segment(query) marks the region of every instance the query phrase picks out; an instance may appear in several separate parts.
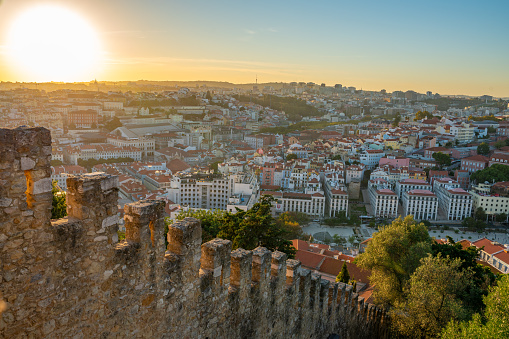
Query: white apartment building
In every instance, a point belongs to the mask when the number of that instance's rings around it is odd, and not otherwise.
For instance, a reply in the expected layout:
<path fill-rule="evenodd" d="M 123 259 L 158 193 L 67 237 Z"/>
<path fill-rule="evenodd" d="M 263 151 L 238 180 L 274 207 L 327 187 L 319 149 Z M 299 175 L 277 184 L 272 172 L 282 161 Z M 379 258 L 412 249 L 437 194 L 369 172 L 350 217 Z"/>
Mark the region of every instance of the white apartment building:
<path fill-rule="evenodd" d="M 271 195 L 277 200 L 273 207 L 273 209 L 276 215 L 286 212 L 301 212 L 313 217 L 323 217 L 325 213 L 325 196 L 320 193 L 309 194 L 301 193 L 293 193 L 266 191 L 260 192 L 260 196 L 265 195 Z"/>
<path fill-rule="evenodd" d="M 358 181 L 358 182 L 362 181 L 365 166 L 361 164 L 362 165 L 351 165 L 347 167 L 346 166 L 345 176 L 346 182 L 347 184 L 353 181 Z"/>
<path fill-rule="evenodd" d="M 464 123 L 462 124 L 456 124 L 451 126 L 450 129 L 450 134 L 452 134 L 459 143 L 465 143 L 469 142 L 473 140 L 475 136 L 475 126 L 468 124 Z"/>
<path fill-rule="evenodd" d="M 70 164 L 77 165 L 79 159 L 86 160 L 93 159 L 97 159 L 130 158 L 136 161 L 141 161 L 142 157 L 142 151 L 139 149 L 131 146 L 125 147 L 119 147 L 108 144 L 99 144 L 95 145 L 90 145 L 68 146 L 63 149 L 63 154 L 64 162 Z"/>
<path fill-rule="evenodd" d="M 205 173 L 184 173 L 173 176 L 168 192 L 168 198 L 174 202 L 191 208 L 212 209 L 217 209 L 226 210 L 231 192 L 230 180 L 226 177 Z"/>
<path fill-rule="evenodd" d="M 346 216 L 348 215 L 348 195 L 345 191 L 336 189 L 332 189 L 326 193 L 326 206 L 328 211 L 327 215 L 330 217 L 335 217 L 340 213 L 338 212 L 344 211 Z"/>
<path fill-rule="evenodd" d="M 409 215 L 413 215 L 415 220 L 436 220 L 438 212 L 438 199 L 436 195 L 430 191 L 425 189 L 414 189 L 409 191 L 405 191 L 402 196 L 403 212 L 405 216 Z"/>
<path fill-rule="evenodd" d="M 369 181 L 368 185 L 368 189 L 369 199 L 371 204 L 372 210 L 373 215 L 378 218 L 395 218 L 397 215 L 398 202 L 398 198 L 396 194 L 389 187 L 388 182 L 382 179 L 375 179 Z"/>
<path fill-rule="evenodd" d="M 385 156 L 385 153 L 381 150 L 365 150 L 364 152 L 360 154 L 360 163 L 364 164 L 365 165 L 367 169 L 372 169 L 377 167 L 381 158 Z"/>
<path fill-rule="evenodd" d="M 395 192 L 400 200 L 404 199 L 403 198 L 404 193 L 409 191 L 416 190 L 425 190 L 430 191 L 432 186 L 428 184 L 425 180 L 417 179 L 403 179 L 405 180 L 397 181 L 395 187 Z"/>
<path fill-rule="evenodd" d="M 246 210 L 252 207 L 257 198 L 259 185 L 255 175 L 242 174 L 238 174 L 226 176 L 203 172 L 196 172 L 194 173 L 179 173 L 174 176 L 170 183 L 170 187 L 166 189 L 168 198 L 174 202 L 192 208 L 229 210 L 235 213 L 235 206 Z"/>
<path fill-rule="evenodd" d="M 462 220 L 467 217 L 471 216 L 472 212 L 472 208 L 473 202 L 472 195 L 461 188 L 453 186 L 445 185 L 437 185 L 435 192 L 438 198 L 440 208 L 444 213 L 444 217 L 448 220 Z"/>
<path fill-rule="evenodd" d="M 125 147 L 129 146 L 138 148 L 143 152 L 143 156 L 153 155 L 155 148 L 155 139 L 149 139 L 141 137 L 142 138 L 127 138 L 110 134 L 107 138 L 107 143 L 120 147 Z"/>

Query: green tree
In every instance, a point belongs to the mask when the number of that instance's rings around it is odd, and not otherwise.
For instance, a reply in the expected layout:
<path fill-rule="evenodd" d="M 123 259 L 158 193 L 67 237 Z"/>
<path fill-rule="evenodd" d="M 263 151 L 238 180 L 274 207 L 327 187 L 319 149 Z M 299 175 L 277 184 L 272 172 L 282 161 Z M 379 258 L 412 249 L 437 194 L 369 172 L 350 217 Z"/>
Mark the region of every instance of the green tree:
<path fill-rule="evenodd" d="M 472 217 L 468 217 L 462 220 L 462 226 L 467 228 L 468 230 L 473 231 L 481 232 L 485 230 L 486 225 L 484 221 L 482 220 L 476 220 L 476 219 Z"/>
<path fill-rule="evenodd" d="M 496 149 L 500 149 L 505 146 L 506 146 L 506 144 L 504 140 L 500 140 L 496 142 L 495 142 L 494 146 Z"/>
<path fill-rule="evenodd" d="M 454 145 L 452 141 L 448 141 L 445 145 L 446 148 L 452 148 Z"/>
<path fill-rule="evenodd" d="M 465 339 L 476 338 L 480 339 L 509 338 L 509 275 L 506 274 L 501 277 L 496 287 L 493 287 L 487 297 L 483 298 L 486 307 L 484 314 L 475 314 L 472 320 L 468 322 L 460 322 L 452 320 L 442 333 L 442 338 L 446 339 Z"/>
<path fill-rule="evenodd" d="M 398 127 L 400 122 L 401 122 L 401 115 L 398 113 L 394 119 L 392 123 L 393 128 L 394 127 Z"/>
<path fill-rule="evenodd" d="M 477 148 L 477 153 L 481 155 L 488 155 L 490 153 L 490 149 L 489 145 L 485 142 L 482 142 Z"/>
<path fill-rule="evenodd" d="M 251 250 L 259 246 L 267 247 L 271 251 L 278 250 L 285 253 L 291 258 L 295 257 L 296 249 L 293 247 L 292 242 L 286 239 L 288 231 L 278 225 L 271 214 L 271 208 L 274 198 L 265 194 L 250 210 L 245 211 L 238 209 L 236 213 L 232 213 L 220 210 L 210 211 L 199 210 L 180 213 L 177 217 L 177 221 L 187 217 L 194 217 L 200 219 L 202 223 L 202 242 L 206 242 L 217 237 L 232 241 L 232 249 L 240 248 Z M 167 219 L 167 223 L 172 221 Z"/>
<path fill-rule="evenodd" d="M 217 235 L 220 238 L 231 240 L 233 249 L 242 248 L 250 250 L 262 245 L 270 250 L 278 250 L 284 252 L 292 259 L 295 255 L 296 251 L 291 242 L 291 241 L 284 239 L 285 231 L 277 226 L 274 219 L 271 214 L 271 209 L 272 203 L 275 199 L 271 196 L 264 195 L 260 199 L 252 208 L 246 211 L 238 210 L 236 214 L 229 213 L 225 213 L 221 227 Z"/>
<path fill-rule="evenodd" d="M 442 168 L 451 165 L 451 158 L 449 154 L 445 154 L 441 152 L 434 152 L 432 156 L 437 162 L 441 169 Z"/>
<path fill-rule="evenodd" d="M 227 211 L 219 210 L 189 210 L 187 211 L 183 211 L 178 214 L 176 218 L 177 220 L 181 220 L 187 217 L 191 217 L 196 218 L 201 220 L 202 234 L 202 243 L 207 242 L 217 237 L 222 225 L 223 219 Z"/>
<path fill-rule="evenodd" d="M 370 282 L 377 287 L 374 294 L 375 301 L 380 304 L 387 306 L 391 306 L 403 299 L 403 290 L 410 277 L 420 264 L 420 259 L 425 257 L 431 250 L 432 240 L 425 226 L 421 223 L 417 223 L 411 215 L 403 219 L 399 218 L 395 220 L 390 225 L 380 227 L 378 232 L 374 234 L 372 239 L 368 245 L 365 252 L 357 257 L 355 262 L 362 268 L 371 270 Z"/>
<path fill-rule="evenodd" d="M 415 116 L 414 121 L 416 121 L 424 119 L 432 119 L 433 117 L 433 115 L 427 111 L 418 111 Z"/>
<path fill-rule="evenodd" d="M 291 160 L 297 159 L 298 158 L 296 154 L 289 154 L 286 156 L 286 160 L 290 161 Z"/>
<path fill-rule="evenodd" d="M 474 216 L 476 220 L 478 220 L 485 221 L 487 216 L 486 213 L 482 207 L 478 207 L 475 211 Z"/>
<path fill-rule="evenodd" d="M 212 96 L 210 92 L 211 91 L 207 91 L 206 96 L 205 98 L 209 100 L 209 103 L 212 99 Z"/>
<path fill-rule="evenodd" d="M 104 126 L 105 129 L 110 132 L 114 130 L 119 127 L 122 127 L 123 125 L 120 121 L 118 117 L 113 117 L 113 118 L 105 123 Z"/>
<path fill-rule="evenodd" d="M 468 270 L 460 270 L 461 260 L 429 255 L 421 260 L 421 264 L 411 276 L 408 289 L 406 289 L 404 300 L 397 303 L 395 308 L 390 311 L 393 326 L 403 335 L 414 338 L 433 338 L 445 327 L 450 320 L 461 320 L 468 319 L 469 314 L 465 309 L 464 304 L 458 297 L 470 283 L 469 279 L 471 274 Z"/>
<path fill-rule="evenodd" d="M 51 218 L 54 219 L 59 219 L 64 217 L 67 215 L 66 206 L 66 193 L 60 190 L 59 189 L 56 181 L 52 181 L 52 194 L 53 196 L 52 201 Z"/>
<path fill-rule="evenodd" d="M 473 182 L 482 183 L 487 181 L 492 182 L 509 181 L 509 166 L 504 165 L 500 164 L 495 164 L 482 170 L 477 171 L 470 176 L 470 180 Z"/>
<path fill-rule="evenodd" d="M 276 219 L 276 223 L 278 227 L 285 231 L 284 238 L 288 240 L 298 239 L 302 238 L 304 234 L 300 225 L 295 219 L 293 215 L 288 212 L 284 212 Z"/>
<path fill-rule="evenodd" d="M 497 214 L 495 218 L 497 222 L 503 223 L 501 222 L 506 222 L 507 218 L 508 217 L 506 213 L 499 213 L 501 214 Z"/>
<path fill-rule="evenodd" d="M 432 251 L 434 256 L 441 256 L 444 258 L 457 259 L 461 260 L 460 270 L 465 271 L 467 270 L 472 273 L 471 282 L 467 288 L 460 294 L 458 296 L 463 302 L 466 308 L 471 313 L 479 312 L 483 310 L 483 297 L 487 295 L 490 287 L 495 283 L 496 277 L 488 267 L 478 264 L 477 260 L 479 256 L 480 250 L 473 246 L 463 249 L 461 244 L 454 242 L 452 238 L 448 237 L 449 243 L 447 244 L 432 243 Z"/>
<path fill-rule="evenodd" d="M 345 261 L 344 261 L 340 272 L 339 273 L 336 278 L 336 282 L 349 283 L 350 279 L 350 277 L 348 269 Z"/>

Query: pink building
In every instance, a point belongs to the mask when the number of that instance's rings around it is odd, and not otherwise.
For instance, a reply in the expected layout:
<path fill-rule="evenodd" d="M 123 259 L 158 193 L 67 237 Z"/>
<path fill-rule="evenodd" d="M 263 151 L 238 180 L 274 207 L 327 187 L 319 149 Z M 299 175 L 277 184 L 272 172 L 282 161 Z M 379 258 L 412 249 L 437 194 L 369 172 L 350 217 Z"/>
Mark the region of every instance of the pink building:
<path fill-rule="evenodd" d="M 262 180 L 261 184 L 264 185 L 274 185 L 274 177 L 275 167 L 276 167 L 274 163 L 265 163 L 263 168 L 262 169 Z"/>
<path fill-rule="evenodd" d="M 408 158 L 388 155 L 387 157 L 384 157 L 379 160 L 379 167 L 381 167 L 384 165 L 390 165 L 394 168 L 398 169 L 402 167 L 409 167 L 410 163 L 410 159 Z"/>

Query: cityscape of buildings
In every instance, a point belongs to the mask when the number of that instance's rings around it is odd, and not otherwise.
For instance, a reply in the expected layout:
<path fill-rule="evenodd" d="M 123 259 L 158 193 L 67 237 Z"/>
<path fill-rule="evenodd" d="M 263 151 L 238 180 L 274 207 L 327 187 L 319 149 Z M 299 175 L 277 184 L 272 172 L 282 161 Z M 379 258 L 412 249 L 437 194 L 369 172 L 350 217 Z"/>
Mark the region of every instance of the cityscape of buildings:
<path fill-rule="evenodd" d="M 458 225 L 482 207 L 488 222 L 509 214 L 509 182 L 472 182 L 469 175 L 497 164 L 509 165 L 509 147 L 500 145 L 509 135 L 508 108 L 492 97 L 444 97 L 433 93 L 366 91 L 342 85 L 329 86 L 306 83 L 218 87 L 206 83 L 188 87 L 140 82 L 125 83 L 127 91 L 95 81 L 81 85 L 82 89 L 63 89 L 57 84 L 41 84 L 45 89 L 31 88 L 27 85 L 14 88 L 12 83 L 0 83 L 0 125 L 13 128 L 22 125 L 47 127 L 52 133 L 52 178 L 64 192 L 67 175 L 91 172 L 104 172 L 119 176 L 119 218 L 123 215 L 124 204 L 146 199 L 165 200 L 165 214 L 173 220 L 183 211 L 202 210 L 247 211 L 265 194 L 274 197 L 272 212 L 275 217 L 285 212 L 301 212 L 317 223 L 323 223 L 326 219 L 351 216 L 353 210 L 360 207 L 365 211 L 358 216 L 364 224 L 412 215 L 416 220 Z M 489 261 L 506 273 L 509 265 L 501 259 L 495 263 Z M 478 147 L 482 142 L 488 145 L 488 152 L 478 155 Z M 437 154 L 450 160 L 443 164 Z"/>

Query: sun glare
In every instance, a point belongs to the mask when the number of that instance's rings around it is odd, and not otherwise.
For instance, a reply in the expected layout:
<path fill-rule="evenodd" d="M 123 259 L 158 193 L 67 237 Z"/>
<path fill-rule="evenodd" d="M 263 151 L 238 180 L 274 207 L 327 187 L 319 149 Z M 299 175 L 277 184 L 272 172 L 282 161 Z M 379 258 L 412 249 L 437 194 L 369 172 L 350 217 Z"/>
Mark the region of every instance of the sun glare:
<path fill-rule="evenodd" d="M 11 25 L 8 35 L 8 52 L 15 67 L 23 78 L 29 81 L 86 81 L 96 77 L 98 64 L 101 52 L 99 40 L 91 25 L 76 13 L 65 8 L 48 6 L 30 8 L 20 15 Z"/>

